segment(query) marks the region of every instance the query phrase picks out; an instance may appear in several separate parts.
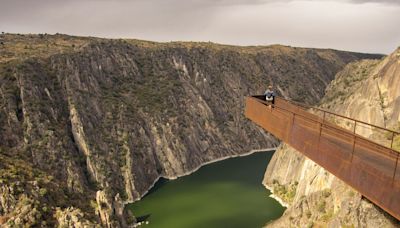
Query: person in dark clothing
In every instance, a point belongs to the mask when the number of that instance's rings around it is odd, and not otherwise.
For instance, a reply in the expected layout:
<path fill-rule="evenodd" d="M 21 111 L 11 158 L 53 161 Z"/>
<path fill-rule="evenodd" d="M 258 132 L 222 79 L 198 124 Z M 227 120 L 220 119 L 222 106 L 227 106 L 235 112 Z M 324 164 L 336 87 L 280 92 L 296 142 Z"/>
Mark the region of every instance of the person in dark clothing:
<path fill-rule="evenodd" d="M 271 84 L 266 91 L 265 90 L 265 94 L 264 92 L 265 100 L 271 102 L 273 105 L 275 100 L 275 95 L 276 97 L 274 90 L 273 92 L 273 88 Z"/>

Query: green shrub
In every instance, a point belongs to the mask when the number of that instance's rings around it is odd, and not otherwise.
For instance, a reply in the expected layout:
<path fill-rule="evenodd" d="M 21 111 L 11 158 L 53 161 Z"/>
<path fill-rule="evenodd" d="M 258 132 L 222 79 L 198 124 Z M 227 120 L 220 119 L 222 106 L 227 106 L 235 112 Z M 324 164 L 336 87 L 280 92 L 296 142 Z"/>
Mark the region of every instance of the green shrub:
<path fill-rule="evenodd" d="M 43 188 L 42 188 L 39 189 L 39 193 L 43 198 L 47 193 L 48 192 L 47 189 Z"/>
<path fill-rule="evenodd" d="M 277 180 L 273 180 L 273 189 L 274 193 L 285 201 L 288 202 L 293 202 L 294 198 L 295 197 L 298 183 L 296 185 L 296 182 L 293 183 L 288 185 L 281 185 Z"/>

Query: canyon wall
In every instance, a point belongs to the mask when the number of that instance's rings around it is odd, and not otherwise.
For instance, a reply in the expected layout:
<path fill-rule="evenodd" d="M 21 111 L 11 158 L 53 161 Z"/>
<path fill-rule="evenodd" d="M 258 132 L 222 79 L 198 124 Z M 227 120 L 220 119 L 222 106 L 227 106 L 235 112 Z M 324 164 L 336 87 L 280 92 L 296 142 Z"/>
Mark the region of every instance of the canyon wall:
<path fill-rule="evenodd" d="M 316 226 L 339 227 L 396 227 L 400 225 L 398 221 L 370 202 L 353 189 L 315 163 L 284 143 L 274 155 L 267 168 L 263 183 L 269 188 L 288 205 L 288 209 L 281 218 L 267 225 L 267 227 L 311 227 Z M 349 64 L 341 71 L 337 75 L 327 88 L 326 93 L 319 106 L 330 111 L 380 126 L 400 131 L 400 48 L 383 60 L 363 60 Z M 355 129 L 357 133 L 390 147 L 391 135 L 365 126 L 361 125 Z M 330 119 L 346 129 L 353 126 L 342 119 Z M 400 136 L 395 136 L 394 148 L 400 151 Z"/>
<path fill-rule="evenodd" d="M 49 226 L 95 226 L 101 224 L 108 227 L 124 226 L 134 223 L 135 219 L 129 212 L 124 210 L 124 204 L 140 198 L 160 176 L 174 178 L 189 172 L 206 162 L 223 157 L 246 153 L 251 150 L 272 147 L 279 143 L 276 139 L 245 119 L 243 113 L 243 96 L 260 93 L 270 84 L 274 84 L 279 94 L 313 104 L 323 97 L 325 88 L 338 72 L 349 62 L 365 58 L 379 58 L 379 55 L 369 55 L 330 50 L 307 49 L 282 46 L 256 47 L 238 47 L 205 43 L 157 43 L 134 40 L 113 40 L 55 35 L 30 35 L 2 34 L 0 54 L 0 138 L 0 175 L 2 186 L 0 190 L 0 224 L 11 226 L 19 224 Z M 27 222 L 23 211 L 34 213 Z"/>

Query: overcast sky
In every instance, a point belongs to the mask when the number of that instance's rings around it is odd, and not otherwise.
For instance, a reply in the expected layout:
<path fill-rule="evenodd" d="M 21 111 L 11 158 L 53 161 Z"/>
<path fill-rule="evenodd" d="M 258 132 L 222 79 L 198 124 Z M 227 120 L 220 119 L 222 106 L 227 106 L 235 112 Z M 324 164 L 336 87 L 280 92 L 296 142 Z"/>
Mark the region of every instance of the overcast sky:
<path fill-rule="evenodd" d="M 295 46 L 329 48 L 356 51 L 388 54 L 400 46 L 400 0 L 0 0 L 0 31 L 16 33 L 63 33 L 75 35 L 96 36 L 114 38 L 133 38 L 158 41 L 210 41 L 220 43 L 242 45 L 258 45 L 281 44 Z"/>

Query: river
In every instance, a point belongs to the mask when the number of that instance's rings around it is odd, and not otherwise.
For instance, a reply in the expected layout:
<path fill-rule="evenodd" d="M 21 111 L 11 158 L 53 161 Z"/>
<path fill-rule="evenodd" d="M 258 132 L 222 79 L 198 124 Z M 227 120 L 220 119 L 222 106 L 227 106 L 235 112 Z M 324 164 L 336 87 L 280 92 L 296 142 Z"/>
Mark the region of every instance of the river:
<path fill-rule="evenodd" d="M 283 213 L 285 209 L 275 200 L 270 197 L 270 191 L 264 188 L 261 182 L 267 165 L 272 157 L 273 152 L 258 152 L 247 156 L 232 158 L 207 165 L 202 167 L 197 171 L 187 176 L 181 177 L 175 180 L 170 180 L 160 179 L 149 193 L 139 201 L 129 205 L 128 206 L 139 219 L 144 219 L 150 224 L 141 226 L 151 228 L 222 228 L 226 227 L 233 228 L 251 228 L 261 227 L 272 220 L 279 218 Z"/>

